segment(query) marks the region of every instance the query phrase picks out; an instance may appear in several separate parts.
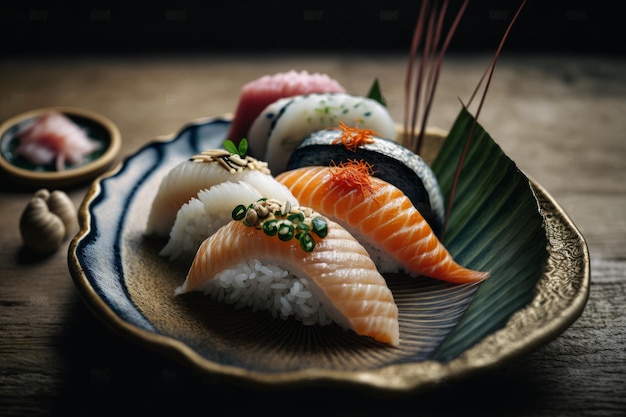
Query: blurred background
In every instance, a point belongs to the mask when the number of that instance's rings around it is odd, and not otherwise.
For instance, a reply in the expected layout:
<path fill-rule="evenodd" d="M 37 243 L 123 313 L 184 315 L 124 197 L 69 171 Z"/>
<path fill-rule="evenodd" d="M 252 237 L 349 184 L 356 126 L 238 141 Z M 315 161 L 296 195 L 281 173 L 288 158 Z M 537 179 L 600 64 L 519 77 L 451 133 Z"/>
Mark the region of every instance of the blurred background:
<path fill-rule="evenodd" d="M 90 2 L 66 1 L 4 2 L 0 7 L 0 32 L 2 36 L 3 56 L 58 54 L 118 54 L 191 53 L 300 52 L 344 51 L 349 52 L 402 52 L 408 50 L 421 2 L 396 0 L 346 4 L 325 0 L 296 2 L 280 0 L 268 0 L 247 5 L 237 2 L 164 1 L 146 5 L 114 0 L 99 0 Z M 625 55 L 623 14 L 617 12 L 617 4 L 606 1 L 531 1 L 527 3 L 506 45 L 507 52 L 515 52 Z M 508 0 L 471 1 L 450 47 L 451 52 L 493 51 L 507 26 L 521 2 Z M 451 1 L 447 20 L 449 25 L 462 2 Z"/>

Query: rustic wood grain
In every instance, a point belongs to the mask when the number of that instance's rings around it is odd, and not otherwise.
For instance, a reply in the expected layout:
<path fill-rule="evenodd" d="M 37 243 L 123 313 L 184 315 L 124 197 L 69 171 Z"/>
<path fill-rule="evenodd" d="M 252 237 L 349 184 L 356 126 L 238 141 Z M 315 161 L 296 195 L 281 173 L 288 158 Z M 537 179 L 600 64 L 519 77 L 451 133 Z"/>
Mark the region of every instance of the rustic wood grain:
<path fill-rule="evenodd" d="M 378 415 L 587 416 L 624 416 L 626 407 L 626 193 L 626 62 L 608 58 L 524 56 L 501 59 L 480 121 L 523 170 L 543 185 L 568 213 L 587 241 L 591 257 L 591 287 L 588 303 L 580 318 L 551 342 L 503 366 L 414 397 L 387 399 L 355 392 L 313 390 L 285 392 L 264 392 L 218 383 L 148 349 L 127 341 L 99 321 L 83 304 L 70 277 L 67 264 L 67 243 L 50 256 L 35 256 L 22 247 L 18 227 L 19 215 L 34 191 L 2 181 L 0 191 L 0 416 L 60 415 L 101 415 L 122 410 L 122 403 L 128 403 L 128 410 L 146 413 L 160 411 L 191 412 L 199 402 L 209 413 L 216 410 L 207 401 L 233 402 L 233 410 L 246 411 L 270 407 L 290 412 L 304 404 L 304 415 Z M 74 105 L 102 113 L 119 125 L 124 140 L 118 160 L 134 152 L 155 137 L 176 132 L 189 120 L 234 111 L 241 85 L 261 75 L 295 68 L 329 73 L 351 91 L 365 95 L 373 78 L 378 77 L 395 119 L 402 120 L 404 56 L 381 56 L 323 56 L 211 57 L 141 58 L 12 59 L 0 61 L 0 121 L 31 109 L 53 105 Z M 488 56 L 454 56 L 444 65 L 431 125 L 448 127 L 459 110 L 458 98 L 467 98 L 488 62 Z M 76 206 L 82 201 L 87 184 L 67 190 Z"/>

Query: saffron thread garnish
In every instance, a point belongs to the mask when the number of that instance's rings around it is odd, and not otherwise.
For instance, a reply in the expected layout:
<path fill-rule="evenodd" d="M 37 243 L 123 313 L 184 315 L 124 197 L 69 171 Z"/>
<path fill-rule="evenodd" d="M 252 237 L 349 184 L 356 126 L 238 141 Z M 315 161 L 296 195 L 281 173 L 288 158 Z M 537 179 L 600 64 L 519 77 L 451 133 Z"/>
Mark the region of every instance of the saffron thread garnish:
<path fill-rule="evenodd" d="M 372 164 L 362 159 L 358 160 L 348 159 L 337 164 L 332 160 L 329 168 L 331 175 L 330 181 L 332 186 L 342 189 L 347 193 L 355 189 L 361 192 L 364 196 L 372 194 L 376 185 L 372 180 L 372 176 L 375 172 Z"/>
<path fill-rule="evenodd" d="M 339 189 L 341 194 L 346 195 L 355 190 L 360 193 L 363 199 L 372 197 L 374 202 L 381 206 L 385 204 L 379 200 L 375 192 L 378 189 L 382 187 L 381 182 L 375 181 L 373 177 L 376 172 L 372 164 L 362 159 L 358 160 L 348 159 L 347 161 L 337 164 L 333 161 L 330 162 L 329 168 L 331 176 L 329 181 L 332 188 Z"/>
<path fill-rule="evenodd" d="M 342 132 L 340 136 L 330 143 L 335 144 L 342 143 L 345 147 L 347 149 L 354 152 L 361 146 L 374 143 L 375 141 L 373 137 L 375 135 L 380 136 L 375 131 L 357 127 L 351 127 L 339 120 L 339 128 Z"/>

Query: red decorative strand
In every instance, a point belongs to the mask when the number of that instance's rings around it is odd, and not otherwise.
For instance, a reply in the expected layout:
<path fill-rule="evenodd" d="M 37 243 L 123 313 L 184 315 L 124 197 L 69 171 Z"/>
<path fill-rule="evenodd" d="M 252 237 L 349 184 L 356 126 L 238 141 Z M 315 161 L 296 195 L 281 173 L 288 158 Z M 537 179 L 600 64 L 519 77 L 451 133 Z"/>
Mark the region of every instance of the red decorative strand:
<path fill-rule="evenodd" d="M 467 108 L 477 93 L 482 83 L 486 77 L 487 81 L 479 105 L 458 164 L 456 170 L 449 199 L 443 227 L 441 239 L 443 239 L 447 226 L 448 221 L 453 203 L 457 186 L 466 156 L 468 152 L 478 119 L 481 110 L 485 100 L 496 65 L 497 60 L 502 50 L 506 40 L 513 26 L 525 4 L 527 0 L 523 0 L 516 13 L 507 28 L 501 40 L 492 60 L 481 78 L 468 103 L 465 107 Z"/>

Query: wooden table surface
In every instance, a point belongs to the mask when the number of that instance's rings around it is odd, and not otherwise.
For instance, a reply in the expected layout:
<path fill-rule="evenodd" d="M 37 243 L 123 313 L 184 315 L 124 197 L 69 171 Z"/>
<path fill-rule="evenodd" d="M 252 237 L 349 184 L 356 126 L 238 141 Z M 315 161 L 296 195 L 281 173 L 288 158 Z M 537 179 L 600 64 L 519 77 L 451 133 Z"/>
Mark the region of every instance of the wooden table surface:
<path fill-rule="evenodd" d="M 590 298 L 581 316 L 564 332 L 537 349 L 495 369 L 406 398 L 384 399 L 349 391 L 314 389 L 276 393 L 214 383 L 183 365 L 126 340 L 106 326 L 83 305 L 68 271 L 67 252 L 69 241 L 49 257 L 36 256 L 24 249 L 18 228 L 19 217 L 33 192 L 3 179 L 0 191 L 0 410 L 1 416 L 62 415 L 99 415 L 126 409 L 145 412 L 172 411 L 182 414 L 203 405 L 207 413 L 215 413 L 215 401 L 238 412 L 273 409 L 305 415 L 430 415 L 539 416 L 624 416 L 626 410 L 626 61 L 614 58 L 575 56 L 504 55 L 499 62 L 479 120 L 519 167 L 546 188 L 567 213 L 586 239 L 591 259 Z M 118 162 L 158 136 L 174 133 L 190 120 L 234 111 L 242 84 L 265 74 L 297 69 L 327 73 L 353 93 L 365 95 L 373 79 L 378 76 L 393 117 L 402 122 L 403 86 L 406 57 L 402 55 L 210 55 L 121 57 L 13 58 L 0 60 L 0 121 L 29 110 L 54 105 L 70 105 L 98 112 L 114 121 L 121 130 L 123 141 Z M 452 55 L 446 59 L 429 125 L 448 128 L 460 109 L 459 100 L 467 100 L 490 59 L 488 55 Z M 65 190 L 78 207 L 86 192 L 88 183 Z"/>

